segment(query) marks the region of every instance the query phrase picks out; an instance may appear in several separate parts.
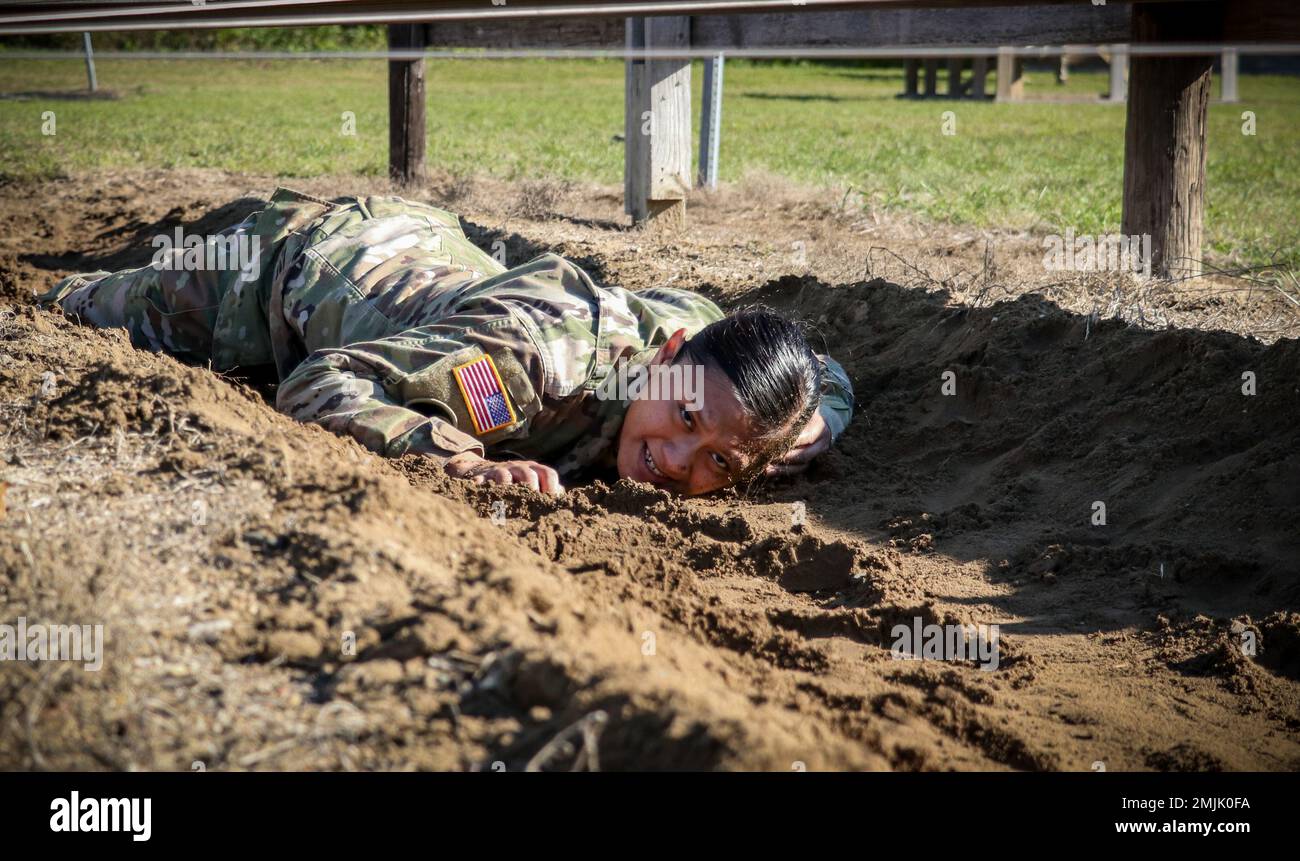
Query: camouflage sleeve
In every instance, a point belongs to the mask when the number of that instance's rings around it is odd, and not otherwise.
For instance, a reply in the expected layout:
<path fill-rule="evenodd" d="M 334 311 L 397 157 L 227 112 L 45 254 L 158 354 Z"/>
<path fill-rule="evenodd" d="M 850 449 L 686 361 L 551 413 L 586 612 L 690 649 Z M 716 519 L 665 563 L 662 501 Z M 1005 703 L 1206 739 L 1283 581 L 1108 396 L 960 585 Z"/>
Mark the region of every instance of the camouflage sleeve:
<path fill-rule="evenodd" d="M 350 435 L 371 450 L 391 458 L 412 452 L 446 458 L 468 450 L 483 456 L 487 447 L 499 440 L 526 434 L 528 421 L 542 406 L 534 392 L 542 390 L 543 362 L 527 330 L 503 307 L 493 314 L 466 313 L 374 341 L 317 350 L 284 379 L 277 394 L 277 409 L 302 421 L 317 423 L 338 434 Z M 508 394 L 514 421 L 487 434 L 477 434 L 454 376 L 453 369 L 486 356 L 490 355 Z"/>
<path fill-rule="evenodd" d="M 646 343 L 655 344 L 661 343 L 678 329 L 685 329 L 689 338 L 711 323 L 723 318 L 723 313 L 717 305 L 707 298 L 691 291 L 665 287 L 654 287 L 631 294 L 630 305 L 638 317 L 638 327 L 647 332 Z M 653 328 L 645 326 L 647 322 L 654 323 Z"/>
<path fill-rule="evenodd" d="M 831 431 L 833 441 L 838 439 L 848 424 L 852 416 L 854 404 L 854 397 L 852 385 L 844 368 L 832 358 L 823 355 L 818 357 L 822 361 L 823 371 L 822 396 L 819 412 Z"/>

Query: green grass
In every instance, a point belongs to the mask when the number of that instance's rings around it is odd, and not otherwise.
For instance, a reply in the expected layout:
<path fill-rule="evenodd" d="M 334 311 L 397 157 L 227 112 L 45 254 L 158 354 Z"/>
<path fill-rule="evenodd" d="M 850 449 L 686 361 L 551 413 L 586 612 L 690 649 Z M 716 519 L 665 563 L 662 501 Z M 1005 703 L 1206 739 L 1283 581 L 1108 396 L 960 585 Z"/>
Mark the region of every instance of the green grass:
<path fill-rule="evenodd" d="M 1125 108 L 1097 103 L 984 103 L 899 100 L 901 69 L 843 65 L 732 62 L 727 63 L 720 177 L 735 182 L 753 168 L 808 182 L 850 184 L 875 203 L 959 224 L 1098 234 L 1119 231 Z M 116 167 L 205 167 L 273 173 L 287 178 L 334 173 L 382 174 L 387 168 L 386 68 L 381 61 L 141 61 L 100 59 L 100 85 L 121 94 L 117 101 L 0 100 L 0 173 L 16 177 L 49 176 L 76 169 Z M 618 61 L 440 60 L 428 62 L 429 161 L 456 173 L 484 172 L 510 179 L 543 176 L 617 183 L 622 174 L 623 66 Z M 1210 252 L 1250 262 L 1300 257 L 1300 171 L 1300 81 L 1279 76 L 1243 76 L 1240 105 L 1210 105 L 1206 232 Z M 0 92 L 76 90 L 85 86 L 80 61 L 4 59 L 0 53 Z M 1076 72 L 1064 88 L 1040 71 L 1029 75 L 1030 94 L 1097 94 L 1105 89 L 1105 74 Z M 57 135 L 41 135 L 41 113 L 56 111 Z M 356 114 L 356 136 L 339 134 L 344 110 Z M 1258 134 L 1242 135 L 1242 111 L 1256 113 Z M 942 112 L 956 112 L 956 135 L 941 135 Z M 698 63 L 693 77 L 698 101 L 702 77 Z"/>

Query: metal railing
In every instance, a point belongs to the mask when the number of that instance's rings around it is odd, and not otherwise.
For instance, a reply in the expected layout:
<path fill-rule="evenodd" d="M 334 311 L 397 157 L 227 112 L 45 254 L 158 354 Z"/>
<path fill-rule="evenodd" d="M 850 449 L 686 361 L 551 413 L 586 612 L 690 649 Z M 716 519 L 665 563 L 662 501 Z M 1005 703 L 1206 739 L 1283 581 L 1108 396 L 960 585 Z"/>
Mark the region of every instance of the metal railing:
<path fill-rule="evenodd" d="M 556 0 L 503 1 L 500 6 L 493 0 L 409 0 L 402 2 L 367 0 L 236 0 L 196 3 L 184 0 L 168 3 L 136 4 L 120 2 L 54 3 L 0 3 L 0 34 L 33 34 L 67 32 L 240 27 L 416 23 L 461 20 L 518 19 L 548 17 L 692 15 L 808 11 L 857 8 L 882 9 L 953 6 L 950 0 L 803 0 L 796 4 L 788 0 Z M 1091 0 L 970 0 L 965 6 L 1088 5 Z"/>

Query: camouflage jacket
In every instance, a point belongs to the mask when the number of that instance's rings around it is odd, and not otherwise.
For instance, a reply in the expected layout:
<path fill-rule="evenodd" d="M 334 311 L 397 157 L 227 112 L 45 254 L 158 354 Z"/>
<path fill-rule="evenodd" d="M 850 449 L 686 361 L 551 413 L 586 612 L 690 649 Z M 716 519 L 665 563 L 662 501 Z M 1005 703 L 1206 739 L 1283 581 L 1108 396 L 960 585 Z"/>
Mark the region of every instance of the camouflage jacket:
<path fill-rule="evenodd" d="M 333 203 L 280 188 L 253 226 L 267 251 L 259 280 L 225 292 L 214 333 L 214 362 L 219 368 L 275 361 L 281 378 L 276 407 L 301 420 L 315 422 L 390 457 L 414 452 L 444 457 L 464 451 L 546 461 L 563 474 L 610 461 L 628 402 L 596 395 L 608 377 L 622 362 L 646 362 L 677 328 L 691 334 L 724 315 L 712 301 L 686 290 L 659 288 L 637 292 L 597 285 L 580 267 L 550 252 L 509 270 L 468 240 L 455 213 L 394 197 L 343 198 Z M 458 371 L 487 355 L 507 404 L 508 421 L 481 433 Z M 821 413 L 838 437 L 852 412 L 852 389 L 842 367 L 826 357 Z"/>

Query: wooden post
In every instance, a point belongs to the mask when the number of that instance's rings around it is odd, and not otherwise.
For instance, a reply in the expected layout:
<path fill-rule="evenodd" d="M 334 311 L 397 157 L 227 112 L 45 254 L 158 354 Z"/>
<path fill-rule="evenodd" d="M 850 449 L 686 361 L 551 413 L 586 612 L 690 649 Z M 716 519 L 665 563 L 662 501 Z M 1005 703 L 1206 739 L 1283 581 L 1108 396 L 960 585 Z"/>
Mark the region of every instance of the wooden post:
<path fill-rule="evenodd" d="M 88 78 L 89 91 L 93 93 L 97 91 L 97 77 L 95 68 L 91 35 L 89 32 L 83 32 L 83 42 L 85 54 L 85 60 Z"/>
<path fill-rule="evenodd" d="M 959 98 L 962 93 L 962 86 L 961 82 L 963 62 L 961 58 L 949 57 L 946 62 L 947 68 L 947 89 L 949 98 Z"/>
<path fill-rule="evenodd" d="M 704 62 L 703 101 L 701 116 L 699 184 L 713 190 L 717 187 L 723 83 L 724 56 L 720 53 Z"/>
<path fill-rule="evenodd" d="M 1222 52 L 1221 61 L 1221 101 L 1227 103 L 1235 103 L 1239 101 L 1238 88 L 1238 53 L 1236 49 L 1227 49 Z"/>
<path fill-rule="evenodd" d="M 1109 63 L 1109 85 L 1108 102 L 1122 102 L 1127 99 L 1128 54 L 1123 46 L 1115 45 L 1111 47 Z"/>
<path fill-rule="evenodd" d="M 999 49 L 997 57 L 997 81 L 996 102 L 1022 101 L 1024 93 L 1023 62 L 1010 49 Z"/>
<path fill-rule="evenodd" d="M 986 98 L 986 81 L 988 70 L 988 57 L 980 56 L 972 59 L 972 73 L 970 91 L 971 98 L 982 99 Z"/>
<path fill-rule="evenodd" d="M 919 62 L 915 59 L 908 59 L 904 61 L 904 73 L 905 83 L 904 96 L 910 98 L 915 98 L 918 94 Z"/>
<path fill-rule="evenodd" d="M 924 88 L 923 95 L 926 97 L 934 97 L 937 93 L 937 75 L 938 59 L 924 59 Z"/>
<path fill-rule="evenodd" d="M 639 58 L 626 62 L 625 103 L 625 210 L 638 225 L 651 219 L 667 226 L 684 225 L 686 197 L 691 187 L 690 59 L 681 58 Z M 628 18 L 626 24 L 627 45 L 630 49 L 643 50 L 689 48 L 690 16 Z"/>
<path fill-rule="evenodd" d="M 403 185 L 422 184 L 426 179 L 426 105 L 424 60 L 389 61 L 389 117 L 390 129 L 389 174 L 391 179 Z M 425 45 L 425 28 L 423 24 L 388 25 L 388 44 L 391 49 L 423 49 Z"/>
<path fill-rule="evenodd" d="M 1158 277 L 1186 277 L 1200 274 L 1206 155 L 1206 123 L 1214 56 L 1138 56 L 1131 57 L 1126 125 L 1122 233 L 1128 236 L 1150 235 L 1152 274 Z M 1169 2 L 1133 4 L 1133 43 L 1214 41 L 1221 32 L 1221 18 L 1200 17 L 1218 4 Z"/>

